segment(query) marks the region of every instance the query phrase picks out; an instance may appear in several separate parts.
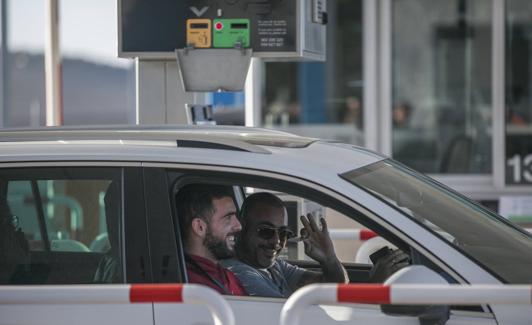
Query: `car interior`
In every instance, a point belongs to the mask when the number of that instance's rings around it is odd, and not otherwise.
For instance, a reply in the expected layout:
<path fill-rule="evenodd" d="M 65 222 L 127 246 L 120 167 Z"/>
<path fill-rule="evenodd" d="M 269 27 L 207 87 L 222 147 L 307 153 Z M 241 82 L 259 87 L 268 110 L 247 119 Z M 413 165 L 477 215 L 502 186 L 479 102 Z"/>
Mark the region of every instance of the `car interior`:
<path fill-rule="evenodd" d="M 359 256 L 357 261 L 357 253 L 360 248 L 365 246 L 365 242 L 355 238 L 338 237 L 334 237 L 336 228 L 344 228 L 359 229 L 368 228 L 362 223 L 373 225 L 367 218 L 361 218 L 353 209 L 345 207 L 341 210 L 331 202 L 324 198 L 322 194 L 314 193 L 307 188 L 299 188 L 291 184 L 272 184 L 271 181 L 264 180 L 239 182 L 237 178 L 232 181 L 225 179 L 221 183 L 233 188 L 235 201 L 239 206 L 248 194 L 264 191 L 270 192 L 279 197 L 284 203 L 287 213 L 288 226 L 293 234 L 298 234 L 303 226 L 298 217 L 311 213 L 315 218 L 324 217 L 327 222 L 336 253 L 348 273 L 350 282 L 357 283 L 364 283 L 369 281 L 372 267 L 369 256 L 363 257 Z M 310 270 L 320 271 L 319 264 L 305 255 L 302 242 L 292 242 L 288 241 L 279 258 L 283 259 L 294 265 Z M 389 249 L 396 249 L 400 247 L 409 254 L 409 248 L 402 244 L 395 245 L 388 243 Z M 176 186 L 181 187 L 191 182 L 180 180 Z M 383 247 L 374 247 L 370 254 L 374 253 Z M 205 183 L 213 182 L 212 177 L 207 180 L 199 181 Z M 192 181 L 198 182 L 198 178 L 193 178 Z M 180 189 L 176 188 L 176 192 Z"/>
<path fill-rule="evenodd" d="M 121 262 L 119 251 L 120 190 L 115 180 L 68 179 L 56 172 L 48 173 L 42 171 L 37 175 L 26 175 L 20 170 L 11 170 L 10 172 L 4 171 L 5 177 L 0 177 L 0 256 L 0 284 L 67 284 L 118 283 L 122 282 Z M 102 223 L 96 224 L 91 221 L 90 213 L 102 213 L 95 221 Z"/>

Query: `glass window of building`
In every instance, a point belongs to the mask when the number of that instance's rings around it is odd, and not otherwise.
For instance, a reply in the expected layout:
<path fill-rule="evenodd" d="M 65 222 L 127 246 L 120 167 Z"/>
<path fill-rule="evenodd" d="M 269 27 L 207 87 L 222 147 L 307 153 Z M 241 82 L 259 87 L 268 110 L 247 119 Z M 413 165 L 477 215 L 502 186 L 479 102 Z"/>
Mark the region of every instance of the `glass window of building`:
<path fill-rule="evenodd" d="M 492 10 L 491 1 L 477 0 L 430 1 L 420 0 L 397 0 L 392 2 L 392 93 L 392 149 L 394 158 L 422 172 L 445 174 L 488 174 L 492 173 L 491 108 Z"/>
<path fill-rule="evenodd" d="M 263 97 L 265 101 L 262 111 L 262 126 L 283 129 L 297 134 L 338 140 L 359 145 L 364 145 L 362 132 L 363 128 L 363 111 L 362 42 L 362 0 L 338 0 L 327 2 L 328 11 L 326 62 L 269 62 L 265 64 L 265 87 Z"/>
<path fill-rule="evenodd" d="M 506 65 L 506 143 L 506 172 L 505 177 L 507 185 L 532 185 L 532 179 L 532 23 L 532 8 L 530 1 L 524 0 L 509 0 L 506 4 L 506 47 L 505 51 Z"/>

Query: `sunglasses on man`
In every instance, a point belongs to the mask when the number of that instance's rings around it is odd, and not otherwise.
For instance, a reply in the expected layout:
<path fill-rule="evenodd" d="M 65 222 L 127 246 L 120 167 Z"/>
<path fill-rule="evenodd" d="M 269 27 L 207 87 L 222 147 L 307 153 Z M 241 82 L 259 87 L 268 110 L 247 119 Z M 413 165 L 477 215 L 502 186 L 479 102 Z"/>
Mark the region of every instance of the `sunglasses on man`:
<path fill-rule="evenodd" d="M 288 227 L 284 226 L 280 227 L 276 227 L 267 225 L 262 225 L 257 227 L 257 232 L 258 236 L 262 239 L 267 240 L 272 239 L 276 233 L 280 241 L 285 241 L 290 238 L 294 236 L 294 234 Z"/>

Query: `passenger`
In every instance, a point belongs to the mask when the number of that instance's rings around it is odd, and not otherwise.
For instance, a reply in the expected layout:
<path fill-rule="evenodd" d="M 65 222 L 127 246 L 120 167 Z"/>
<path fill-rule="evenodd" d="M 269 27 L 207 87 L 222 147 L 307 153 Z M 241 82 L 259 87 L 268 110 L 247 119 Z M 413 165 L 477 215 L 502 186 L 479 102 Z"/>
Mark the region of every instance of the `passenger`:
<path fill-rule="evenodd" d="M 235 236 L 241 231 L 241 225 L 237 218 L 237 210 L 233 198 L 231 187 L 214 185 L 193 184 L 186 186 L 178 192 L 176 200 L 178 212 L 181 222 L 188 278 L 189 282 L 205 285 L 225 295 L 248 295 L 240 282 L 231 271 L 227 270 L 218 263 L 220 259 L 231 258 L 234 254 Z"/>
<path fill-rule="evenodd" d="M 305 285 L 318 282 L 346 283 L 349 281 L 347 273 L 335 253 L 333 244 L 328 232 L 325 220 L 321 218 L 321 230 L 310 215 L 301 217 L 301 221 L 304 227 L 301 231 L 306 254 L 313 259 L 320 263 L 321 271 L 311 271 L 292 265 L 278 257 L 291 233 L 287 226 L 286 211 L 283 202 L 272 193 L 254 193 L 245 200 L 241 210 L 240 219 L 243 228 L 239 239 L 236 245 L 236 259 L 225 260 L 221 263 L 235 273 L 250 296 L 279 297 L 287 297 L 299 288 Z M 371 272 L 370 282 L 382 282 L 389 274 L 390 268 L 386 265 L 377 264 Z M 395 256 L 394 263 L 409 257 L 404 254 Z"/>

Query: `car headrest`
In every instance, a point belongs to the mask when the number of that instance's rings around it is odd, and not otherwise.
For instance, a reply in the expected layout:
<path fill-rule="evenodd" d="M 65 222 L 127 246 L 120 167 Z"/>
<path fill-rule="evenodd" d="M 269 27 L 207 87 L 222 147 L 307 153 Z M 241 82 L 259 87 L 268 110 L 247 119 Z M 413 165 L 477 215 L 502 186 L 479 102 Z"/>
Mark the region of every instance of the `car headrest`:
<path fill-rule="evenodd" d="M 104 198 L 106 221 L 108 237 L 111 248 L 110 247 L 111 252 L 118 250 L 120 241 L 119 235 L 120 233 L 121 207 L 121 191 L 120 182 L 116 181 L 112 181 L 109 185 L 106 191 Z"/>

